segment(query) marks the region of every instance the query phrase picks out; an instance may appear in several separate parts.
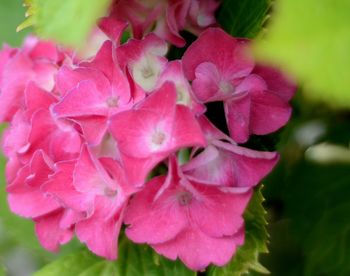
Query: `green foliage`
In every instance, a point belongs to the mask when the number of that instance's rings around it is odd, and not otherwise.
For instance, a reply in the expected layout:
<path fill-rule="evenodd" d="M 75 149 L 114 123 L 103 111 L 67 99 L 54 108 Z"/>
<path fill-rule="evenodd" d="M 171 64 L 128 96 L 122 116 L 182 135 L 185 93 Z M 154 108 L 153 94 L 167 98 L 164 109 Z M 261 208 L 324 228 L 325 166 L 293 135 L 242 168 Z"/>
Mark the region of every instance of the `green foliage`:
<path fill-rule="evenodd" d="M 132 276 L 138 275 L 157 276 L 193 276 L 196 274 L 189 270 L 179 261 L 173 262 L 166 259 L 155 254 L 152 249 L 147 246 L 136 245 L 130 242 L 123 236 L 119 245 L 119 257 L 117 261 L 108 261 L 102 258 L 97 257 L 87 250 L 85 249 L 60 258 L 46 266 L 34 274 L 34 276 L 54 276 L 58 275 L 73 276 L 77 275 L 82 276 L 109 275 Z"/>
<path fill-rule="evenodd" d="M 257 45 L 256 50 L 257 54 L 265 61 L 273 63 L 281 66 L 295 75 L 304 84 L 307 95 L 315 99 L 321 100 L 335 106 L 346 107 L 350 107 L 350 94 L 348 90 L 350 86 L 349 70 L 350 58 L 349 50 L 350 40 L 350 18 L 349 14 L 350 6 L 350 1 L 346 0 L 327 0 L 323 1 L 313 0 L 281 0 L 276 2 L 276 10 L 273 16 L 273 23 L 268 29 L 268 33 L 265 40 L 261 40 Z"/>
<path fill-rule="evenodd" d="M 285 200 L 286 204 L 286 213 L 292 220 L 292 229 L 303 250 L 305 255 L 304 265 L 304 271 L 305 275 L 349 275 L 350 271 L 350 223 L 349 219 L 350 207 L 349 201 L 350 187 L 350 165 L 342 165 L 338 164 L 328 165 L 320 165 L 302 161 L 294 167 L 292 174 L 288 177 Z"/>
<path fill-rule="evenodd" d="M 28 7 L 28 19 L 19 26 L 19 30 L 25 28 L 28 26 L 33 25 L 37 34 L 46 39 L 52 39 L 70 46 L 80 46 L 84 42 L 95 23 L 96 23 L 97 19 L 105 15 L 110 4 L 111 0 L 92 0 L 88 1 L 82 0 L 67 0 L 63 1 L 59 0 L 26 0 L 25 2 Z"/>
<path fill-rule="evenodd" d="M 210 276 L 239 276 L 247 273 L 252 270 L 264 274 L 268 274 L 269 272 L 265 267 L 260 264 L 259 259 L 259 253 L 268 253 L 267 245 L 268 235 L 266 229 L 267 222 L 265 218 L 266 212 L 262 204 L 264 200 L 260 188 L 255 191 L 255 192 L 244 214 L 246 229 L 246 237 L 244 245 L 240 248 L 238 250 L 232 261 L 226 266 L 221 268 L 217 267 L 211 267 L 207 274 Z"/>
<path fill-rule="evenodd" d="M 271 0 L 225 0 L 223 2 L 218 15 L 218 20 L 222 27 L 224 29 L 233 36 L 240 37 L 254 38 L 260 32 L 267 17 L 267 13 L 269 9 Z"/>
<path fill-rule="evenodd" d="M 4 42 L 12 45 L 16 45 L 20 44 L 24 36 L 28 33 L 27 31 L 19 33 L 16 33 L 16 28 L 24 19 L 24 10 L 22 6 L 22 0 L 1 0 L 0 3 L 0 48 Z"/>

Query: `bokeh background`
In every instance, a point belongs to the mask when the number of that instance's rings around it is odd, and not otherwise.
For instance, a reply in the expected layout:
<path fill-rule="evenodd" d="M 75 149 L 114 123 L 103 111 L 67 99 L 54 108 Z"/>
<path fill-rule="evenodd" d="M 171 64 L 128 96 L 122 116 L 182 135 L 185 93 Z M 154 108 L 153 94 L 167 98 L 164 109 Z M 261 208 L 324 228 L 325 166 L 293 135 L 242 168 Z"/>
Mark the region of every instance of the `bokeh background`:
<path fill-rule="evenodd" d="M 262 137 L 254 137 L 248 142 L 249 147 L 262 150 L 278 150 L 281 155 L 281 161 L 272 174 L 265 179 L 263 193 L 266 199 L 265 204 L 269 224 L 268 229 L 270 235 L 269 254 L 261 255 L 261 262 L 274 275 L 280 276 L 297 275 L 350 275 L 350 152 L 349 148 L 350 136 L 350 113 L 348 109 L 335 108 L 328 104 L 311 101 L 304 90 L 305 83 L 301 83 L 293 102 L 293 115 L 289 124 L 277 133 Z M 75 241 L 62 249 L 58 255 L 48 253 L 41 248 L 35 237 L 32 223 L 9 213 L 6 201 L 4 173 L 5 159 L 0 157 L 0 275 L 12 275 L 16 276 L 29 275 L 49 262 L 79 246 Z M 16 28 L 24 19 L 25 10 L 21 0 L 0 0 L 0 44 L 6 43 L 17 47 L 31 29 L 16 33 Z M 244 33 L 244 26 L 249 25 L 249 18 L 236 29 Z M 264 31 L 269 29 L 267 24 Z"/>

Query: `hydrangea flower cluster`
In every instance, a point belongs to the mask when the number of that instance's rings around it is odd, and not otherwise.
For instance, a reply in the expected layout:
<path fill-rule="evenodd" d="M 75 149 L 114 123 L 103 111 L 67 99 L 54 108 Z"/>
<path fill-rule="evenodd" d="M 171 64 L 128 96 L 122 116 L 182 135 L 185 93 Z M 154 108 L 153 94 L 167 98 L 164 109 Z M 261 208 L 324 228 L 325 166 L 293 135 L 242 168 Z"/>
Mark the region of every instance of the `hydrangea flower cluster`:
<path fill-rule="evenodd" d="M 57 48 L 55 44 L 29 37 L 20 50 L 5 46 L 0 53 L 0 121 L 10 123 L 3 136 L 2 149 L 8 160 L 6 168 L 8 203 L 13 212 L 34 221 L 37 236 L 44 248 L 53 251 L 71 240 L 74 234 L 93 252 L 108 259 L 116 259 L 118 238 L 122 225 L 126 225 L 126 236 L 135 243 L 146 243 L 161 255 L 173 260 L 179 258 L 192 270 L 202 270 L 210 264 L 225 265 L 244 242 L 244 222 L 242 215 L 251 197 L 254 186 L 272 170 L 278 160 L 278 153 L 256 151 L 240 146 L 252 134 L 267 134 L 279 129 L 289 120 L 291 109 L 288 103 L 296 88 L 276 70 L 255 64 L 249 50 L 249 41 L 232 37 L 219 28 L 207 28 L 186 51 L 182 59 L 170 61 L 166 58 L 168 45 L 165 39 L 177 45 L 183 45 L 184 41 L 178 34 L 179 29 L 188 28 L 198 31 L 214 22 L 213 13 L 217 6 L 217 1 L 164 1 L 154 10 L 155 0 L 143 5 L 138 1 L 120 1 L 114 3 L 117 7 L 109 18 L 102 19 L 100 27 L 109 36 L 93 58 L 86 60 L 79 59 L 69 51 Z M 223 102 L 229 133 L 223 133 L 206 116 L 206 103 L 215 101 Z M 126 26 L 125 19 L 129 20 L 136 38 L 121 44 L 120 39 Z M 179 159 L 179 150 L 191 150 L 188 160 Z M 167 175 L 155 173 L 158 166 L 167 166 Z M 145 32 L 156 22 L 155 32 Z M 146 15 L 152 9 L 151 19 Z"/>

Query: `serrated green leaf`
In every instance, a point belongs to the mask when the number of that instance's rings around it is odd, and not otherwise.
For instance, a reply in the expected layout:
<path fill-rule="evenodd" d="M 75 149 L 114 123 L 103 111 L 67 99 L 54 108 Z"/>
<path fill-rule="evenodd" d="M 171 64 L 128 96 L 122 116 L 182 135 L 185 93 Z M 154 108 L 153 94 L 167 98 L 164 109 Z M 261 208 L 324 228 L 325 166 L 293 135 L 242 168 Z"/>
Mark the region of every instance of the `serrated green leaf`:
<path fill-rule="evenodd" d="M 233 36 L 240 37 L 254 38 L 260 32 L 265 21 L 267 17 L 267 13 L 269 9 L 271 0 L 224 0 L 219 12 L 218 19 L 219 22 L 224 29 Z"/>
<path fill-rule="evenodd" d="M 81 46 L 87 37 L 93 26 L 99 18 L 105 15 L 112 0 L 92 0 L 88 1 L 82 0 L 67 0 L 63 1 L 59 0 L 29 0 L 26 4 L 30 7 L 27 13 L 30 17 L 18 27 L 20 28 L 24 28 L 28 25 L 33 25 L 38 35 L 45 39 L 52 39 L 69 46 Z"/>
<path fill-rule="evenodd" d="M 255 192 L 244 214 L 246 236 L 244 245 L 238 249 L 236 254 L 231 262 L 226 266 L 221 268 L 212 266 L 208 272 L 208 276 L 239 276 L 247 273 L 250 271 L 255 271 L 264 274 L 268 274 L 269 272 L 265 267 L 260 264 L 259 259 L 259 253 L 268 253 L 267 244 L 268 236 L 266 228 L 267 223 L 265 218 L 266 212 L 262 204 L 264 200 L 261 191 L 261 187 L 255 191 Z"/>
<path fill-rule="evenodd" d="M 124 237 L 120 240 L 119 249 L 119 257 L 117 261 L 108 261 L 93 254 L 85 249 L 69 255 L 60 258 L 54 262 L 46 266 L 34 274 L 34 276 L 54 276 L 58 275 L 73 276 L 79 275 L 80 276 L 111 275 L 120 276 L 134 276 L 138 275 L 157 276 L 194 276 L 196 273 L 189 270 L 179 261 L 173 262 L 155 254 L 153 250 L 147 246 L 133 244 Z"/>
<path fill-rule="evenodd" d="M 342 107 L 350 107 L 350 95 L 349 91 L 350 83 L 349 73 L 350 55 L 349 51 L 350 39 L 350 18 L 349 14 L 350 8 L 350 1 L 346 0 L 327 0 L 323 1 L 313 0 L 281 0 L 276 2 L 276 8 L 271 21 L 274 23 L 269 27 L 266 39 L 260 41 L 256 46 L 256 52 L 263 61 L 273 63 L 284 68 L 295 75 L 304 85 L 305 89 L 305 94 L 314 99 L 321 100 L 332 105 Z"/>

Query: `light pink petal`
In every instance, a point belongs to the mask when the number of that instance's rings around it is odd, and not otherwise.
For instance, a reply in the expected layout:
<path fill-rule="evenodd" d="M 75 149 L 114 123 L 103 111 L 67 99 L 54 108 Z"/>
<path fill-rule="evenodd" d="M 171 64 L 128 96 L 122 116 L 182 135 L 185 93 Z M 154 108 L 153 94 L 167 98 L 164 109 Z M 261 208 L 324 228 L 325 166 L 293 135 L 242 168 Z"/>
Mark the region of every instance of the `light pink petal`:
<path fill-rule="evenodd" d="M 2 79 L 2 84 L 0 98 L 0 122 L 10 121 L 17 110 L 23 105 L 24 97 L 24 91 L 26 83 L 33 75 L 32 68 L 33 63 L 28 57 L 21 53 L 17 53 L 7 64 L 3 70 Z"/>
<path fill-rule="evenodd" d="M 93 205 L 93 197 L 79 192 L 76 190 L 73 184 L 73 173 L 75 166 L 75 161 L 64 161 L 56 164 L 56 171 L 43 186 L 42 189 L 44 192 L 53 196 L 66 208 L 71 208 L 77 211 L 91 213 Z"/>
<path fill-rule="evenodd" d="M 74 120 L 81 127 L 83 134 L 84 137 L 86 141 L 89 145 L 96 145 L 100 144 L 107 130 L 108 119 L 104 116 L 87 116 L 85 117 L 80 117 Z"/>
<path fill-rule="evenodd" d="M 13 182 L 7 187 L 8 197 L 8 201 L 11 211 L 21 216 L 28 217 L 38 217 L 57 209 L 59 205 L 57 201 L 49 195 L 45 193 L 41 190 L 42 185 L 48 180 L 48 176 L 52 171 L 50 162 L 42 151 L 36 151 L 29 164 L 21 168 Z"/>
<path fill-rule="evenodd" d="M 189 229 L 180 234 L 174 239 L 165 243 L 151 245 L 158 253 L 170 259 L 175 260 L 177 257 L 184 262 L 186 266 L 193 270 L 204 270 L 210 263 L 218 266 L 223 266 L 228 263 L 236 251 L 238 245 L 242 245 L 244 238 L 244 232 L 242 231 L 233 237 L 217 238 L 212 238 L 206 235 L 198 229 Z"/>
<path fill-rule="evenodd" d="M 54 212 L 44 216 L 35 219 L 35 230 L 39 240 L 42 246 L 46 249 L 50 251 L 57 252 L 60 245 L 68 243 L 72 239 L 73 235 L 73 229 L 64 229 L 60 227 L 60 222 L 65 211 L 61 209 Z"/>
<path fill-rule="evenodd" d="M 244 223 L 242 216 L 245 209 L 252 195 L 252 189 L 245 193 L 234 193 L 227 191 L 226 192 L 217 188 L 203 185 L 194 185 L 194 186 L 200 194 L 202 198 L 201 201 L 194 201 L 190 209 L 191 219 L 197 224 L 199 229 L 207 235 L 211 237 L 216 237 L 218 238 L 228 236 L 232 236 L 238 232 L 242 227 Z"/>
<path fill-rule="evenodd" d="M 188 223 L 185 212 L 180 208 L 176 198 L 176 190 L 167 190 L 155 200 L 155 197 L 158 191 L 164 183 L 165 177 L 161 176 L 153 179 L 153 180 L 147 183 L 144 189 L 135 195 L 127 209 L 124 222 L 129 225 L 126 231 L 128 238 L 137 243 L 161 243 L 172 239 L 186 227 Z"/>
<path fill-rule="evenodd" d="M 90 115 L 95 115 L 106 116 L 108 111 L 107 110 L 108 104 L 106 95 L 101 93 L 97 88 L 94 82 L 89 80 L 86 80 L 81 82 L 72 90 L 66 94 L 62 101 L 54 105 L 53 109 L 54 115 L 60 118 L 65 117 L 74 117 Z"/>
<path fill-rule="evenodd" d="M 83 68 L 85 67 L 80 68 L 72 69 L 65 65 L 60 68 L 57 74 L 56 79 L 56 84 L 59 91 L 62 96 L 64 96 L 71 90 L 77 86 L 81 81 L 88 80 L 93 81 L 99 93 L 105 93 L 106 97 L 108 96 L 109 85 L 109 81 L 104 75 L 104 74 L 97 70 L 93 68 Z"/>
<path fill-rule="evenodd" d="M 27 108 L 29 114 L 32 114 L 39 109 L 43 108 L 47 108 L 56 101 L 55 97 L 51 94 L 40 88 L 33 82 L 30 82 L 26 87 L 25 92 L 24 90 L 25 96 L 25 102 L 26 110 Z"/>
<path fill-rule="evenodd" d="M 123 217 L 124 208 L 125 204 L 116 209 L 114 200 L 104 197 L 96 197 L 95 202 L 95 212 L 90 218 L 81 221 L 76 224 L 76 234 L 79 240 L 85 243 L 92 252 L 107 259 L 113 260 L 117 258 L 118 250 L 118 238 Z"/>
<path fill-rule="evenodd" d="M 86 146 L 83 146 L 80 156 L 76 164 L 73 177 L 73 184 L 76 190 L 82 193 L 93 195 L 104 195 L 113 191 L 116 191 L 116 187 L 113 181 L 112 181 L 103 167 L 91 154 L 89 150 Z"/>

